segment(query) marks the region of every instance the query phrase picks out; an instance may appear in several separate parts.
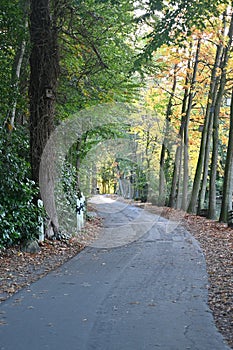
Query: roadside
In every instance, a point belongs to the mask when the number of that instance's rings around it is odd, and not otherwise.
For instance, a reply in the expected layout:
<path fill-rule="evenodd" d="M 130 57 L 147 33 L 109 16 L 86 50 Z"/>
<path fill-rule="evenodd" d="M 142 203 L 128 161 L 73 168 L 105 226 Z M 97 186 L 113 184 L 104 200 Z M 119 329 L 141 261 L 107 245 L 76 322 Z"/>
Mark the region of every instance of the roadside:
<path fill-rule="evenodd" d="M 182 213 L 169 208 L 160 208 L 153 206 L 147 205 L 147 210 L 172 220 L 176 220 L 178 216 L 182 218 L 181 224 L 198 240 L 204 252 L 209 276 L 209 305 L 213 312 L 216 324 L 230 346 L 233 348 L 233 231 L 222 224 L 192 215 Z M 12 248 L 0 253 L 0 297 L 2 302 L 20 289 L 29 285 L 34 281 L 40 278 L 64 263 L 82 250 L 85 246 L 85 242 L 80 243 L 74 240 L 69 241 L 46 241 L 41 248 L 41 252 L 34 255 L 20 252 L 17 248 Z M 97 218 L 93 218 L 86 226 L 84 233 L 86 240 L 91 239 L 99 232 L 101 225 L 101 221 Z"/>
<path fill-rule="evenodd" d="M 85 227 L 82 231 L 82 236 L 80 235 L 78 241 L 75 237 L 67 240 L 46 240 L 40 244 L 40 252 L 38 253 L 32 254 L 21 251 L 19 246 L 11 247 L 3 251 L 0 251 L 0 303 L 4 301 L 21 289 L 28 286 L 32 283 L 48 274 L 50 271 L 54 270 L 76 255 L 83 250 L 90 240 L 93 240 L 101 229 L 101 219 L 93 216 L 90 220 L 86 221 Z"/>

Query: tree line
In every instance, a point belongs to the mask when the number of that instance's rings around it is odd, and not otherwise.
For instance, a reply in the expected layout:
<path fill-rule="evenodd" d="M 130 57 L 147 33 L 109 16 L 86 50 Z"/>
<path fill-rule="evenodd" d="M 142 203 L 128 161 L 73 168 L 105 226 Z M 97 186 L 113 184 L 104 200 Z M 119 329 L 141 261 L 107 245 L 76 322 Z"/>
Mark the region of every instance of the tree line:
<path fill-rule="evenodd" d="M 0 242 L 2 246 L 29 239 L 37 235 L 37 217 L 44 214 L 37 205 L 39 194 L 39 170 L 42 153 L 50 136 L 58 125 L 76 112 L 95 105 L 112 102 L 137 103 L 143 100 L 151 111 L 155 111 L 164 118 L 163 141 L 158 156 L 155 151 L 156 138 L 150 129 L 152 139 L 145 146 L 148 173 L 155 168 L 155 160 L 159 157 L 159 171 L 158 204 L 165 204 L 193 212 L 203 209 L 208 187 L 208 216 L 215 218 L 217 192 L 220 188 L 222 199 L 221 221 L 226 221 L 232 194 L 231 182 L 232 162 L 232 106 L 228 111 L 223 101 L 231 97 L 232 91 L 231 77 L 232 11 L 231 3 L 224 1 L 202 1 L 190 4 L 184 0 L 164 2 L 151 0 L 144 4 L 123 0 L 91 0 L 85 1 L 65 0 L 14 0 L 10 2 L 3 0 L 1 5 L 0 24 L 0 82 L 1 104 L 0 108 L 1 134 L 1 173 L 0 177 L 1 199 L 0 208 L 1 230 Z M 72 147 L 67 158 L 66 175 L 72 167 L 72 175 L 78 179 L 77 174 L 81 159 L 96 142 L 134 132 L 122 130 L 122 124 L 117 128 L 110 123 L 108 127 L 95 130 L 84 135 Z M 194 118 L 203 126 L 199 140 L 191 144 L 192 131 L 190 131 Z M 59 231 L 58 223 L 50 216 L 50 224 L 55 234 Z M 178 141 L 170 147 L 171 135 L 177 129 Z M 54 191 L 53 185 L 48 188 L 48 195 L 53 201 Z M 77 180 L 74 184 L 66 177 L 70 187 L 77 191 Z M 221 171 L 223 184 L 216 186 Z M 147 87 L 148 77 L 154 81 L 151 87 Z M 224 147 L 226 152 L 221 159 L 220 153 Z M 143 145 L 144 136 L 137 141 Z M 190 151 L 196 155 L 190 160 Z"/>

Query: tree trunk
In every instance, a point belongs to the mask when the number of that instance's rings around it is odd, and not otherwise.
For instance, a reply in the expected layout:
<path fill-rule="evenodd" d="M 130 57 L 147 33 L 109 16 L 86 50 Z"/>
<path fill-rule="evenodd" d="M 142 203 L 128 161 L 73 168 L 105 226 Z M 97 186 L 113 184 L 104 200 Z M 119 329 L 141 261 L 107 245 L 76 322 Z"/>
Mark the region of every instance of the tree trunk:
<path fill-rule="evenodd" d="M 228 209 L 230 211 L 232 211 L 233 207 L 232 197 L 233 189 L 233 181 L 232 172 L 232 168 L 231 171 L 230 181 L 229 190 L 229 196 L 228 200 L 229 198 Z"/>
<path fill-rule="evenodd" d="M 229 202 L 231 201 L 232 203 L 232 186 L 231 186 L 233 171 L 232 172 L 233 164 L 233 88 L 232 90 L 231 101 L 230 118 L 230 122 L 229 139 L 227 153 L 226 164 L 224 174 L 223 194 L 221 210 L 220 217 L 219 221 L 227 223 L 228 219 Z"/>
<path fill-rule="evenodd" d="M 178 193 L 179 195 L 181 187 L 180 180 L 181 171 L 183 148 L 183 137 L 184 133 L 185 117 L 186 113 L 189 90 L 190 89 L 186 88 L 185 87 L 185 91 L 182 104 L 182 108 L 181 115 L 182 113 L 181 123 L 179 131 L 179 143 L 176 150 L 174 167 L 173 172 L 171 189 L 169 199 L 169 207 L 179 207 L 178 203 L 177 202 L 176 204 L 178 195 L 177 196 L 177 186 L 178 188 Z M 186 76 L 185 82 L 185 86 L 188 86 L 189 82 L 189 71 L 188 69 Z M 190 63 L 190 59 L 188 65 L 189 68 Z"/>
<path fill-rule="evenodd" d="M 217 48 L 214 67 L 213 68 L 211 76 L 211 80 L 209 93 L 207 106 L 205 116 L 204 125 L 202 133 L 201 142 L 198 160 L 193 185 L 191 197 L 190 202 L 188 208 L 188 213 L 196 213 L 196 207 L 199 193 L 201 197 L 201 203 L 199 203 L 199 209 L 202 209 L 203 204 L 202 202 L 205 196 L 205 185 L 207 181 L 208 169 L 209 160 L 210 144 L 210 140 L 209 133 L 212 129 L 213 118 L 213 114 L 215 95 L 217 80 L 217 72 L 220 65 L 222 51 L 222 47 L 220 44 Z M 203 178 L 201 192 L 200 194 L 199 192 L 201 185 L 201 179 Z M 203 172 L 203 168 L 205 164 L 204 173 Z"/>
<path fill-rule="evenodd" d="M 229 58 L 229 53 L 231 46 L 232 42 L 233 30 L 233 16 L 232 14 L 231 22 L 228 34 L 228 45 L 224 48 L 221 68 L 222 70 L 218 93 L 215 105 L 214 119 L 213 128 L 213 149 L 212 154 L 211 171 L 210 180 L 209 203 L 209 207 L 208 216 L 211 220 L 216 218 L 216 189 L 217 167 L 218 157 L 219 135 L 219 117 L 221 105 L 226 83 L 226 71 Z"/>
<path fill-rule="evenodd" d="M 11 113 L 10 124 L 10 129 L 13 130 L 15 125 L 16 110 L 17 104 L 17 95 L 19 88 L 19 84 L 21 69 L 24 55 L 26 47 L 26 40 L 23 40 L 18 54 L 17 57 L 17 65 L 15 74 L 16 76 L 16 81 L 14 85 L 15 92 L 15 96 L 16 95 L 14 99 Z M 26 22 L 25 24 L 25 28 L 27 26 Z"/>
<path fill-rule="evenodd" d="M 211 143 L 211 137 L 213 126 L 213 110 L 212 112 L 213 107 L 209 106 L 210 107 L 207 106 L 206 118 L 208 119 L 208 131 L 206 138 L 206 145 L 204 153 L 203 171 L 201 184 L 200 185 L 200 191 L 198 197 L 198 207 L 197 212 L 200 213 L 201 209 L 205 208 L 204 207 L 204 203 L 206 198 L 206 192 L 208 180 L 209 166 L 210 153 Z"/>
<path fill-rule="evenodd" d="M 94 162 L 92 162 L 91 177 L 91 192 L 90 192 L 92 195 L 96 194 L 97 186 L 97 170 L 96 163 Z"/>
<path fill-rule="evenodd" d="M 222 76 L 221 80 L 217 97 L 215 104 L 215 108 L 213 122 L 213 127 L 212 136 L 213 142 L 212 157 L 211 161 L 210 178 L 209 197 L 208 218 L 212 219 L 216 219 L 216 181 L 217 177 L 218 157 L 219 135 L 219 116 L 221 105 L 223 95 L 224 91 L 225 83 L 222 78 L 224 78 Z"/>
<path fill-rule="evenodd" d="M 170 121 L 172 113 L 172 108 L 177 82 L 177 77 L 176 73 L 177 69 L 177 65 L 175 65 L 174 68 L 173 84 L 172 89 L 167 107 L 166 118 L 164 141 L 162 145 L 162 147 L 160 157 L 160 167 L 159 188 L 159 198 L 160 204 L 164 205 L 165 199 L 166 199 L 165 190 L 165 183 L 166 179 L 165 172 L 165 164 L 166 152 L 168 147 L 168 143 L 170 126 Z"/>
<path fill-rule="evenodd" d="M 164 170 L 165 172 L 165 165 L 164 167 L 165 161 L 165 157 L 166 151 L 164 143 L 162 144 L 162 148 L 160 156 L 160 161 L 159 178 L 159 199 L 158 204 L 160 205 L 164 205 L 166 200 L 165 187 L 166 182 L 165 175 Z M 165 129 L 166 131 L 166 128 Z"/>
<path fill-rule="evenodd" d="M 26 34 L 24 34 L 24 36 L 20 45 L 17 50 L 13 67 L 12 76 L 12 86 L 13 86 L 11 99 L 10 103 L 10 107 L 11 109 L 9 113 L 10 115 L 8 128 L 11 132 L 14 129 L 15 123 L 16 112 L 17 104 L 19 89 L 20 78 L 23 60 L 24 58 L 26 47 L 27 42 L 26 41 Z M 26 0 L 21 3 L 22 8 L 24 15 L 24 29 L 25 33 L 27 32 L 28 28 L 28 14 L 29 0 Z"/>
<path fill-rule="evenodd" d="M 179 180 L 180 168 L 180 164 L 182 161 L 182 153 L 183 147 L 182 143 L 183 141 L 184 140 L 180 139 L 180 143 L 177 147 L 175 157 L 174 167 L 173 171 L 171 188 L 169 197 L 169 201 L 168 206 L 173 208 L 176 207 L 177 207 L 177 196 L 178 198 L 177 192 L 177 188 Z"/>
<path fill-rule="evenodd" d="M 175 195 L 177 196 L 175 206 L 176 209 L 180 209 L 182 205 L 182 197 L 183 179 L 183 151 L 184 153 L 183 137 L 181 140 L 181 143 L 179 147 L 178 158 L 179 156 L 179 161 L 177 165 L 178 165 L 177 179 L 176 183 L 177 182 L 175 189 L 177 194 Z"/>
<path fill-rule="evenodd" d="M 189 137 L 188 133 L 190 117 L 191 114 L 194 95 L 194 93 L 196 82 L 197 73 L 199 60 L 199 56 L 201 45 L 201 39 L 198 39 L 196 51 L 192 78 L 190 91 L 189 95 L 187 108 L 185 121 L 184 132 L 184 167 L 183 184 L 182 205 L 182 209 L 185 210 L 187 209 L 188 190 L 189 176 L 189 152 L 188 154 L 189 146 Z"/>
<path fill-rule="evenodd" d="M 51 1 L 47 0 L 30 0 L 31 11 L 30 20 L 30 34 L 31 44 L 30 67 L 31 68 L 29 94 L 30 98 L 30 145 L 31 157 L 32 177 L 36 184 L 39 184 L 39 174 L 41 157 L 45 146 L 54 128 L 55 101 L 56 95 L 57 83 L 59 71 L 59 60 L 57 36 L 56 14 L 52 9 Z M 47 179 L 43 184 L 47 189 L 46 198 L 42 198 L 49 215 L 55 232 L 58 230 L 58 220 L 56 214 L 54 195 L 53 160 L 53 156 L 51 153 L 50 164 L 50 169 L 42 169 L 49 172 L 43 179 Z M 58 0 L 53 3 L 54 8 L 58 9 Z"/>
<path fill-rule="evenodd" d="M 223 47 L 222 45 L 218 45 L 216 53 L 215 64 L 212 72 L 212 76 L 209 95 L 206 112 L 206 117 L 208 120 L 208 132 L 206 138 L 206 143 L 204 159 L 201 187 L 199 194 L 198 201 L 198 213 L 204 208 L 204 204 L 206 195 L 206 190 L 208 181 L 209 163 L 210 155 L 211 141 L 211 137 L 213 129 L 214 110 L 215 102 L 217 98 L 218 87 L 220 78 L 217 75 L 216 77 L 217 69 L 220 65 Z"/>

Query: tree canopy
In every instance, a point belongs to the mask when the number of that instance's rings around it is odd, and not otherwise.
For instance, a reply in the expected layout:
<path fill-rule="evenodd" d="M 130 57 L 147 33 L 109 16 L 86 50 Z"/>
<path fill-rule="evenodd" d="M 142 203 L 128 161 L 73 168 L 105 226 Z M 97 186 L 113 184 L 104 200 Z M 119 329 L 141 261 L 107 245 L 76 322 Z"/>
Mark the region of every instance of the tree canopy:
<path fill-rule="evenodd" d="M 198 213 L 205 211 L 211 218 L 219 218 L 226 222 L 228 211 L 232 209 L 232 164 L 231 149 L 232 111 L 229 107 L 232 94 L 232 43 L 233 27 L 232 2 L 223 0 L 167 1 L 86 0 L 52 0 L 15 0 L 10 2 L 3 0 L 1 4 L 0 23 L 0 73 L 1 169 L 1 197 L 5 197 L 0 206 L 1 228 L 0 245 L 6 245 L 22 240 L 38 231 L 38 217 L 37 201 L 40 197 L 39 180 L 40 162 L 46 143 L 56 127 L 70 119 L 74 114 L 98 105 L 120 103 L 132 105 L 135 109 L 113 123 L 110 116 L 101 127 L 96 126 L 79 137 L 67 152 L 61 181 L 69 194 L 80 186 L 80 176 L 85 183 L 85 189 L 99 185 L 106 191 L 116 191 L 117 186 L 131 188 L 127 193 L 139 199 L 139 193 L 158 205 L 164 204 Z M 122 149 L 112 147 L 105 159 L 94 159 L 90 152 L 109 140 L 125 139 L 128 144 L 124 150 L 133 153 L 134 160 L 124 157 Z M 82 164 L 91 169 L 93 176 L 79 175 Z M 51 183 L 47 193 L 51 203 L 54 203 L 54 187 Z M 59 230 L 56 214 L 50 221 L 55 233 Z M 30 211 L 25 212 L 30 202 Z"/>

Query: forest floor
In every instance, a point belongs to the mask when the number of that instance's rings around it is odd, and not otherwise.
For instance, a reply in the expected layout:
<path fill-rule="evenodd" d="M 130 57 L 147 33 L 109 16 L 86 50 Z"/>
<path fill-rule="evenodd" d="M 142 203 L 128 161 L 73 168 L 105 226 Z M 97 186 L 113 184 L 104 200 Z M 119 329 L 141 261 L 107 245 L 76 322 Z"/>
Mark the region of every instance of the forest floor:
<path fill-rule="evenodd" d="M 204 253 L 209 277 L 209 283 L 208 287 L 209 295 L 209 305 L 213 313 L 216 324 L 218 328 L 225 338 L 229 345 L 233 350 L 233 230 L 229 228 L 224 224 L 201 217 L 184 213 L 184 212 L 164 207 L 163 208 L 150 205 L 146 205 L 146 209 L 155 214 L 157 214 L 174 221 L 178 221 L 183 226 L 197 239 Z M 77 254 L 87 245 L 89 240 L 95 239 L 100 231 L 102 226 L 101 218 L 93 216 L 91 220 L 87 221 L 83 234 L 83 239 L 81 243 L 74 238 L 69 240 L 59 241 L 55 241 L 47 240 L 41 244 L 39 253 L 33 254 L 22 252 L 19 247 L 12 247 L 0 252 L 0 302 L 2 302 L 22 288 L 28 286 L 33 282 L 44 276 Z"/>

